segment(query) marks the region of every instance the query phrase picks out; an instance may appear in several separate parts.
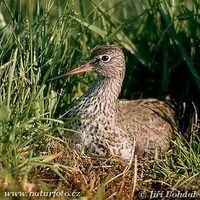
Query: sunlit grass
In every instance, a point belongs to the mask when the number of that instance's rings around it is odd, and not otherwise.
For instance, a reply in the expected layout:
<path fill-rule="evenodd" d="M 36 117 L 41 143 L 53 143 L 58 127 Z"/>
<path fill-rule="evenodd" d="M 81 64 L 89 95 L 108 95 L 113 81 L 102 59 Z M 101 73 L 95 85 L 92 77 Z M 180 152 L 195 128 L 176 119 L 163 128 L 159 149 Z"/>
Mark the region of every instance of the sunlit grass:
<path fill-rule="evenodd" d="M 199 190 L 200 174 L 199 175 L 200 169 L 200 158 L 199 154 L 200 148 L 200 144 L 199 137 L 195 136 L 194 140 L 190 143 L 187 142 L 182 136 L 178 136 L 174 142 L 175 148 L 167 154 L 166 154 L 163 160 L 157 160 L 154 165 L 153 171 L 159 180 L 159 178 L 161 178 L 171 185 L 172 189 L 175 190 L 182 188 L 182 190 L 187 190 L 188 188 L 191 190 L 200 192 Z"/>

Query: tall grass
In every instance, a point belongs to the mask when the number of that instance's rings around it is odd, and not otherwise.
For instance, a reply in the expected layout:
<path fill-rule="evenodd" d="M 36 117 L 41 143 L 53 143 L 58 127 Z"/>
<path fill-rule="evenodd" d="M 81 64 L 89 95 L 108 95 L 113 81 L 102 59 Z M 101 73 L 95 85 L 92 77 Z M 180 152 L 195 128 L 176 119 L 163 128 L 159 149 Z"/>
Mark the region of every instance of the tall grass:
<path fill-rule="evenodd" d="M 113 44 L 121 45 L 124 49 L 127 60 L 127 72 L 121 96 L 127 98 L 147 97 L 152 96 L 161 98 L 169 94 L 176 99 L 199 102 L 200 87 L 199 66 L 200 60 L 199 53 L 199 44 L 200 38 L 199 31 L 199 8 L 200 4 L 199 0 L 189 1 L 165 1 L 153 0 L 133 1 L 129 0 L 125 1 L 104 1 L 46 0 L 29 1 L 25 0 L 14 1 L 10 0 L 2 0 L 0 6 L 2 17 L 0 24 L 0 153 L 0 185 L 16 189 L 17 184 L 13 184 L 20 177 L 26 180 L 34 166 L 44 166 L 49 167 L 62 177 L 60 169 L 65 167 L 51 161 L 60 154 L 50 155 L 48 151 L 47 145 L 51 137 L 57 131 L 61 129 L 65 121 L 58 118 L 68 107 L 73 100 L 85 92 L 95 75 L 89 74 L 73 77 L 69 80 L 59 80 L 49 83 L 46 79 L 57 75 L 81 63 L 87 58 L 94 47 L 102 45 Z M 181 140 L 170 161 L 168 157 L 163 162 L 154 168 L 155 177 L 166 180 L 170 173 L 174 173 L 174 182 L 169 183 L 174 186 L 182 180 L 179 175 L 183 174 L 181 170 L 171 172 L 171 169 L 180 168 L 179 162 L 183 162 L 184 173 L 189 177 L 189 170 L 193 169 L 192 176 L 199 176 L 199 169 L 194 167 L 199 164 L 198 153 L 198 140 L 194 140 L 194 145 L 187 144 Z"/>
<path fill-rule="evenodd" d="M 57 94 L 51 89 L 50 85 L 46 85 L 45 83 L 50 74 L 53 70 L 53 68 L 66 62 L 66 57 L 62 55 L 73 55 L 74 49 L 72 48 L 68 49 L 68 39 L 73 32 L 68 31 L 73 27 L 70 20 L 68 21 L 68 15 L 71 11 L 71 7 L 66 6 L 66 11 L 52 24 L 51 22 L 52 16 L 51 12 L 53 8 L 53 2 L 37 1 L 36 5 L 29 5 L 25 1 L 21 1 L 13 7 L 4 1 L 2 6 L 8 14 L 7 25 L 1 28 L 1 50 L 0 54 L 1 66 L 0 71 L 1 75 L 0 96 L 0 164 L 2 165 L 0 183 L 9 186 L 11 188 L 16 186 L 11 180 L 20 176 L 26 179 L 33 166 L 41 165 L 52 167 L 57 172 L 57 168 L 50 162 L 54 157 L 42 155 L 40 152 L 36 151 L 37 146 L 47 145 L 49 135 L 53 134 L 54 124 L 61 124 L 62 121 L 52 118 L 57 104 Z M 65 24 L 62 22 L 67 20 L 69 24 Z"/>
<path fill-rule="evenodd" d="M 179 135 L 174 144 L 177 147 L 174 150 L 165 155 L 165 159 L 163 160 L 158 160 L 154 164 L 154 166 L 152 170 L 157 177 L 155 178 L 164 180 L 170 184 L 173 190 L 181 189 L 184 190 L 190 189 L 191 190 L 200 192 L 199 188 L 200 178 L 199 171 L 200 173 L 200 160 L 199 153 L 200 147 L 199 142 L 199 137 L 195 135 L 195 140 L 194 140 L 190 143 L 188 142 L 180 136 Z"/>

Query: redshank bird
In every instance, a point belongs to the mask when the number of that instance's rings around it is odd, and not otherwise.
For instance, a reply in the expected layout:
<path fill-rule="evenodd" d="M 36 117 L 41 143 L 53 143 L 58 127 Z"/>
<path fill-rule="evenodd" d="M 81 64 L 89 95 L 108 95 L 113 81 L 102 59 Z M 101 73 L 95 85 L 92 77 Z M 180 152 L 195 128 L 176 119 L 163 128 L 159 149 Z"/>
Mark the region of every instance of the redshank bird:
<path fill-rule="evenodd" d="M 170 140 L 174 132 L 177 128 L 175 117 L 175 112 L 171 105 L 163 101 L 160 101 L 156 99 L 122 100 L 118 100 L 125 73 L 125 59 L 121 48 L 114 46 L 105 46 L 94 51 L 88 63 L 85 64 L 71 71 L 51 79 L 52 80 L 66 76 L 86 72 L 92 70 L 98 74 L 98 78 L 91 86 L 86 93 L 77 100 L 67 112 L 66 116 L 73 119 L 68 128 L 73 131 L 67 131 L 66 136 L 69 140 L 73 141 L 85 154 L 90 155 L 105 156 L 111 153 L 124 159 L 130 159 L 133 154 L 143 155 L 144 153 L 153 154 L 159 151 L 165 151 L 169 149 L 170 145 Z"/>

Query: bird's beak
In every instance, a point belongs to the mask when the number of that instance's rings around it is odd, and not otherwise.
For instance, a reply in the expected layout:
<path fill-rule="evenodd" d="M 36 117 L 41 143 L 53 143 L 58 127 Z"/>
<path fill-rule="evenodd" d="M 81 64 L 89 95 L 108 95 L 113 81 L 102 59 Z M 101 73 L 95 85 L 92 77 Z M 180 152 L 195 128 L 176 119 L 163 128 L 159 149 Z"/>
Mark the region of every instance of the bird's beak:
<path fill-rule="evenodd" d="M 66 73 L 60 75 L 53 78 L 47 80 L 50 81 L 54 80 L 67 76 L 77 74 L 85 72 L 90 71 L 93 69 L 92 66 L 92 64 L 88 63 L 84 65 L 81 65 L 81 66 L 74 69 Z"/>

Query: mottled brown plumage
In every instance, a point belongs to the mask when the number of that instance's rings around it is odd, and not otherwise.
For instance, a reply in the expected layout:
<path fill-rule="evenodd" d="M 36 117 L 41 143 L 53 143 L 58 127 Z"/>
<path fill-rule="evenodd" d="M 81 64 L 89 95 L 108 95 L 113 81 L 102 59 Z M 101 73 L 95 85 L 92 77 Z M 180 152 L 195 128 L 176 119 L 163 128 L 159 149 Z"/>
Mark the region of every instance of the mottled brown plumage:
<path fill-rule="evenodd" d="M 153 154 L 157 151 L 167 151 L 170 146 L 170 139 L 172 139 L 173 132 L 178 130 L 178 127 L 176 118 L 176 114 L 173 107 L 170 103 L 157 100 L 158 99 L 138 99 L 140 100 L 123 101 L 119 101 L 117 108 L 117 123 L 120 128 L 126 131 L 131 134 L 134 134 L 136 139 L 136 153 L 140 155 L 144 153 Z"/>
<path fill-rule="evenodd" d="M 79 148 L 89 155 L 105 156 L 109 153 L 119 156 L 125 159 L 130 159 L 134 153 L 141 155 L 145 153 L 152 154 L 158 151 L 165 151 L 169 148 L 170 140 L 177 127 L 175 119 L 175 113 L 172 107 L 167 103 L 154 99 L 146 99 L 127 101 L 118 100 L 118 99 L 125 73 L 125 62 L 124 55 L 121 49 L 115 46 L 108 46 L 97 49 L 92 55 L 88 63 L 63 75 L 56 77 L 51 80 L 65 76 L 92 70 L 96 72 L 99 76 L 99 77 L 84 95 L 78 99 L 67 113 L 67 116 L 76 119 L 67 127 L 74 131 L 66 131 L 66 137 L 76 143 Z"/>

